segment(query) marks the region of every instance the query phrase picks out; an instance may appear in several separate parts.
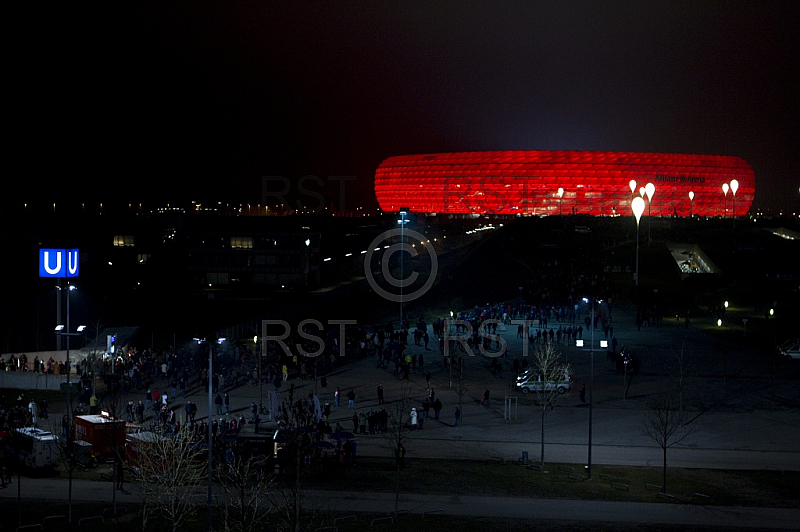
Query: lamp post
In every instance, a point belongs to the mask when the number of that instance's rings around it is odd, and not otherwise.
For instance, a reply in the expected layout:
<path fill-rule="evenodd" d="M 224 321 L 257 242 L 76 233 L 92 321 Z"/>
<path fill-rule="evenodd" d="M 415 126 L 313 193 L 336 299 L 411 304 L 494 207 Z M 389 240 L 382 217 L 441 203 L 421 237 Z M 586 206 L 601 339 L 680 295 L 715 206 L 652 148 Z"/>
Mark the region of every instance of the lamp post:
<path fill-rule="evenodd" d="M 693 215 L 692 213 L 692 209 L 694 196 L 694 192 L 693 191 L 689 191 L 688 196 L 689 194 L 690 206 L 690 217 L 691 219 Z"/>
<path fill-rule="evenodd" d="M 735 206 L 735 195 L 738 189 L 739 185 L 738 180 L 734 179 L 730 181 L 730 189 L 732 193 L 732 210 L 733 226 L 735 229 L 735 221 L 736 217 Z"/>
<path fill-rule="evenodd" d="M 648 210 L 648 246 L 651 242 L 651 209 L 652 199 L 655 190 L 655 186 L 650 181 L 645 187 L 645 192 L 647 196 Z"/>
<path fill-rule="evenodd" d="M 637 226 L 636 251 L 636 261 L 635 284 L 638 288 L 639 280 L 639 225 L 641 216 L 644 210 L 644 201 L 642 197 L 634 197 L 631 203 L 631 207 L 636 220 Z"/>
<path fill-rule="evenodd" d="M 66 398 L 67 418 L 68 422 L 66 428 L 67 432 L 65 436 L 68 448 L 72 449 L 74 435 L 73 430 L 73 424 L 71 404 L 71 396 L 70 379 L 71 367 L 69 349 L 70 351 L 70 337 L 82 335 L 86 327 L 85 325 L 79 326 L 76 332 L 70 332 L 69 317 L 70 317 L 69 304 L 69 292 L 77 288 L 68 284 L 66 297 L 67 301 L 66 320 L 66 326 L 60 324 L 56 326 L 55 333 L 60 336 L 66 336 Z M 69 496 L 70 504 L 72 499 L 72 475 L 69 475 Z M 72 523 L 71 503 L 68 515 L 68 523 Z M 57 286 L 59 291 L 63 288 Z"/>
<path fill-rule="evenodd" d="M 75 332 L 70 332 L 70 292 L 77 288 L 73 285 L 66 286 L 66 326 L 60 324 L 56 326 L 55 333 L 60 336 L 66 336 L 66 372 L 67 416 L 71 427 L 72 422 L 71 407 L 71 399 L 70 376 L 71 371 L 70 354 L 70 336 L 81 336 L 86 327 L 85 325 L 80 325 Z M 63 287 L 57 286 L 56 288 L 61 291 Z"/>
<path fill-rule="evenodd" d="M 400 270 L 400 279 L 401 277 L 400 286 L 400 329 L 402 332 L 403 322 L 403 294 L 404 272 L 403 274 L 404 262 L 403 247 L 405 243 L 404 236 L 404 227 L 405 229 L 407 210 L 402 208 L 399 212 L 401 218 L 400 222 L 401 226 L 401 237 Z"/>
<path fill-rule="evenodd" d="M 596 300 L 592 297 L 591 335 L 590 358 L 590 376 L 589 399 L 589 417 L 588 421 L 589 425 L 588 438 L 587 474 L 587 479 L 591 479 L 592 451 L 592 433 L 593 411 L 593 387 L 594 375 L 593 371 L 594 349 L 595 310 L 594 306 Z M 585 297 L 583 301 L 587 301 Z"/>
<path fill-rule="evenodd" d="M 262 363 L 262 354 L 259 348 L 258 341 L 258 336 L 254 335 L 253 339 L 254 343 L 254 349 L 258 358 L 258 368 L 259 390 L 259 414 L 263 413 L 263 386 Z"/>
<path fill-rule="evenodd" d="M 629 186 L 631 190 L 631 195 L 635 194 L 637 184 L 635 180 L 631 180 L 629 183 Z"/>
<path fill-rule="evenodd" d="M 728 183 L 723 183 L 722 188 L 724 196 L 724 213 L 723 218 L 727 218 L 727 202 L 726 204 L 727 195 L 729 188 L 729 187 Z"/>
<path fill-rule="evenodd" d="M 213 465 L 213 433 L 212 428 L 213 424 L 212 420 L 213 404 L 213 343 L 208 341 L 209 350 L 208 355 L 208 403 L 207 450 L 208 471 L 207 488 L 207 531 L 211 532 L 212 528 L 212 507 Z M 218 338 L 216 343 L 220 344 L 225 341 L 225 338 Z M 199 344 L 205 340 L 195 339 Z"/>

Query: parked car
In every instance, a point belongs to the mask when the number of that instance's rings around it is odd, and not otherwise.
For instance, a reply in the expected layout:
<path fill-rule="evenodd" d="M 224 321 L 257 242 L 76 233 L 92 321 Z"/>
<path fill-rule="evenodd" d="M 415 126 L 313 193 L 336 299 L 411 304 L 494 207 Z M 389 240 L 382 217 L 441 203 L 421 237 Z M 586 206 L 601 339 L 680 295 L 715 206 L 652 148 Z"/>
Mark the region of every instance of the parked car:
<path fill-rule="evenodd" d="M 791 359 L 800 359 L 800 339 L 794 339 L 781 344 L 783 345 L 778 346 L 778 350 L 781 355 Z"/>

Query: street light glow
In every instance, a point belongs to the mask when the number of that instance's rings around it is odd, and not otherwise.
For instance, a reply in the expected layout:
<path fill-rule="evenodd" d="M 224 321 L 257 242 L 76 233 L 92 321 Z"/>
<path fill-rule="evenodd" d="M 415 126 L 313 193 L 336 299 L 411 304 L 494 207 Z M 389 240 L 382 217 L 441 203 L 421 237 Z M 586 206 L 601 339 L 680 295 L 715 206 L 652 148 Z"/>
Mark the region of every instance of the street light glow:
<path fill-rule="evenodd" d="M 632 209 L 638 225 L 639 223 L 645 207 L 645 203 L 643 197 L 635 197 L 630 204 Z M 641 190 L 645 190 L 643 186 Z"/>
<path fill-rule="evenodd" d="M 645 192 L 648 198 L 648 201 L 652 201 L 652 198 L 654 194 L 655 188 L 655 187 L 653 183 L 647 183 L 645 187 Z"/>

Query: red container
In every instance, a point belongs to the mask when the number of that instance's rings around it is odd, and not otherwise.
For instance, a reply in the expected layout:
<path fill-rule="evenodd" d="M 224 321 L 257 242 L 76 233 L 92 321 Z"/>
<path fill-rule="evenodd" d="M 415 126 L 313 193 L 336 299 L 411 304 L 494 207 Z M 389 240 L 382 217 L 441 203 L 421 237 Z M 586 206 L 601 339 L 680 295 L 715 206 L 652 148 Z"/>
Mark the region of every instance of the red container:
<path fill-rule="evenodd" d="M 77 440 L 85 441 L 91 444 L 96 457 L 100 460 L 113 458 L 115 450 L 123 452 L 126 434 L 126 421 L 99 415 L 82 415 L 75 417 L 75 436 Z"/>

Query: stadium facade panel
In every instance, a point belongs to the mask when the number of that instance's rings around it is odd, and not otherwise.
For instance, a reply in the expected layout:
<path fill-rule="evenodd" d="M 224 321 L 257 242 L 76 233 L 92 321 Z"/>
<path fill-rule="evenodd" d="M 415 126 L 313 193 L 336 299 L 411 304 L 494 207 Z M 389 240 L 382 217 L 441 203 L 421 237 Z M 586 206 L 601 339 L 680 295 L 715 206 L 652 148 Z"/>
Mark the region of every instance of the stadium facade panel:
<path fill-rule="evenodd" d="M 421 213 L 553 215 L 564 214 L 587 214 L 601 216 L 629 215 L 631 199 L 650 182 L 655 187 L 646 212 L 656 216 L 743 216 L 750 210 L 755 192 L 754 171 L 742 158 L 730 156 L 624 152 L 576 151 L 491 151 L 410 155 L 391 157 L 383 161 L 376 170 L 375 193 L 381 209 L 392 213 L 402 208 Z M 735 192 L 729 187 L 734 180 L 739 184 Z M 634 193 L 630 187 L 630 181 L 636 182 Z"/>

